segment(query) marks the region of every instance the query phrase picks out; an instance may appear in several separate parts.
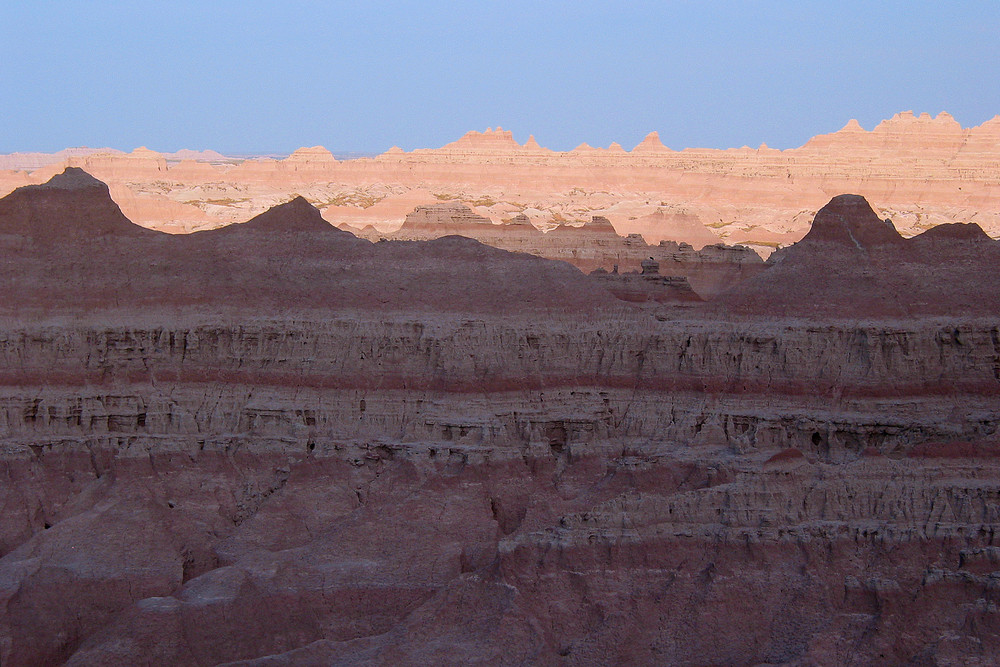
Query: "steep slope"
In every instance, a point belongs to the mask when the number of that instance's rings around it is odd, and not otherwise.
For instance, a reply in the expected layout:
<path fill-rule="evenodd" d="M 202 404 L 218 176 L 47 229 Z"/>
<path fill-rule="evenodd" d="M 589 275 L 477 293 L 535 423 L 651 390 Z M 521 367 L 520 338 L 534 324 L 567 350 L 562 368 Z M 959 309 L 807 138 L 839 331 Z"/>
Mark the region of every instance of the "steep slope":
<path fill-rule="evenodd" d="M 0 664 L 213 664 L 992 664 L 1000 648 L 995 582 L 1000 575 L 1000 340 L 996 315 L 945 300 L 929 318 L 912 308 L 863 318 L 836 272 L 860 267 L 905 287 L 985 298 L 981 272 L 996 245 L 971 227 L 950 227 L 903 242 L 858 199 L 846 196 L 817 215 L 816 234 L 779 255 L 772 269 L 744 283 L 749 301 L 789 296 L 789 312 L 807 313 L 795 282 L 813 298 L 833 298 L 832 316 L 776 318 L 763 308 L 723 312 L 697 302 L 647 311 L 611 299 L 592 278 L 561 262 L 505 252 L 454 235 L 429 242 L 367 242 L 337 231 L 298 199 L 233 228 L 184 236 L 109 234 L 45 248 L 18 233 L 5 233 L 0 355 Z M 965 261 L 944 288 L 918 282 L 940 254 Z M 9 229 L 31 229 L 11 217 Z"/>
<path fill-rule="evenodd" d="M 907 240 L 899 236 L 890 221 L 881 221 L 864 198 L 856 195 L 839 195 L 818 212 L 808 234 L 799 243 L 775 253 L 770 259 L 771 269 L 738 285 L 713 305 L 720 312 L 754 313 L 763 315 L 832 316 L 853 318 L 895 316 L 938 315 L 992 316 L 1000 310 L 1000 242 L 991 240 L 976 224 L 942 226 Z"/>
<path fill-rule="evenodd" d="M 78 168 L 69 167 L 44 184 L 23 186 L 0 200 L 0 234 L 17 235 L 37 241 L 58 242 L 106 236 L 139 237 L 149 238 L 158 234 L 137 226 L 127 219 L 110 196 L 107 185 Z"/>
<path fill-rule="evenodd" d="M 897 322 L 870 326 L 673 322 L 626 316 L 503 317 L 366 315 L 277 318 L 271 309 L 230 322 L 220 318 L 185 325 L 179 319 L 8 327 L 3 331 L 0 415 L 6 427 L 2 461 L 10 483 L 0 488 L 5 510 L 0 526 L 0 630 L 5 665 L 45 662 L 210 664 L 275 656 L 279 663 L 496 662 L 503 656 L 531 661 L 760 663 L 796 660 L 832 664 L 911 660 L 925 652 L 960 662 L 991 655 L 1000 645 L 994 612 L 977 605 L 996 572 L 999 382 L 995 375 L 995 324 Z"/>
<path fill-rule="evenodd" d="M 297 197 L 244 223 L 186 235 L 168 235 L 131 224 L 110 198 L 106 185 L 73 167 L 43 185 L 21 188 L 0 201 L 0 231 L 8 261 L 0 269 L 0 289 L 6 297 L 0 307 L 11 316 L 38 316 L 50 311 L 115 307 L 124 311 L 185 307 L 234 311 L 247 308 L 276 309 L 281 312 L 313 309 L 440 310 L 446 312 L 500 312 L 521 309 L 618 307 L 616 299 L 570 266 L 535 257 L 514 254 L 455 237 L 428 242 L 369 243 L 330 225 L 304 198 Z"/>
<path fill-rule="evenodd" d="M 201 238 L 205 238 L 205 233 L 215 236 L 244 236 L 256 234 L 278 235 L 303 233 L 320 235 L 325 234 L 338 235 L 346 239 L 350 234 L 334 227 L 323 218 L 319 210 L 312 206 L 304 197 L 296 196 L 289 201 L 274 207 L 244 223 L 239 223 L 202 233 Z"/>
<path fill-rule="evenodd" d="M 804 248 L 826 243 L 837 250 L 853 246 L 862 252 L 882 246 L 902 246 L 903 240 L 890 221 L 881 221 L 863 196 L 849 195 L 837 195 L 817 213 L 809 231 L 799 244 L 798 253 Z"/>

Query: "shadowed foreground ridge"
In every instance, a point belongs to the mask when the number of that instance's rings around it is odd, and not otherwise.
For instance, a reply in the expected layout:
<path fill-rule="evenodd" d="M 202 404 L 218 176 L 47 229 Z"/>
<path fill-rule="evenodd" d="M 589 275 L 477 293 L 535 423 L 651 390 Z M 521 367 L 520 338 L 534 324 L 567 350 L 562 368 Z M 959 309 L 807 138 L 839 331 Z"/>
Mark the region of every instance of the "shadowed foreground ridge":
<path fill-rule="evenodd" d="M 821 211 L 807 237 L 714 298 L 630 303 L 568 264 L 491 248 L 464 237 L 371 243 L 324 224 L 313 207 L 298 198 L 233 227 L 176 237 L 131 227 L 102 189 L 73 172 L 45 187 L 18 190 L 1 200 L 0 362 L 0 665 L 789 664 L 993 664 L 1000 645 L 995 579 L 1000 575 L 1000 323 L 993 305 L 998 245 L 969 224 L 903 239 L 858 196 L 840 196 Z M 36 243 L 37 229 L 78 229 L 93 222 L 107 233 Z M 655 286 L 670 276 L 666 274 L 621 278 Z"/>
<path fill-rule="evenodd" d="M 833 317 L 848 318 L 994 316 L 1000 311 L 1000 242 L 990 239 L 976 223 L 940 225 L 907 240 L 900 236 L 888 220 L 880 220 L 865 199 L 856 195 L 839 195 L 818 212 L 812 228 L 800 242 L 771 255 L 769 269 L 734 286 L 714 302 L 715 310 L 764 316 Z"/>
<path fill-rule="evenodd" d="M 480 313 L 495 313 L 533 309 L 592 309 L 615 305 L 617 301 L 566 264 L 494 249 L 466 239 L 448 238 L 429 243 L 396 242 L 372 244 L 331 226 L 301 196 L 275 207 L 242 224 L 186 235 L 170 235 L 136 226 L 123 216 L 105 186 L 78 169 L 69 169 L 42 186 L 27 186 L 0 200 L 0 246 L 7 261 L 0 273 L 0 313 L 19 318 L 64 310 L 83 316 L 95 307 L 132 315 L 153 311 L 198 311 L 239 313 L 262 306 L 264 313 L 333 308 L 373 309 L 383 311 L 423 309 Z"/>
<path fill-rule="evenodd" d="M 900 244 L 903 240 L 890 221 L 881 221 L 863 196 L 846 194 L 836 196 L 825 206 L 818 211 L 811 227 L 803 241 L 807 243 L 821 241 L 848 244 L 852 244 L 859 249 L 882 245 Z"/>
<path fill-rule="evenodd" d="M 0 234 L 17 235 L 41 242 L 76 242 L 80 239 L 112 235 L 134 237 L 158 235 L 129 221 L 110 197 L 108 186 L 79 168 L 69 167 L 43 184 L 24 186 L 0 200 Z"/>

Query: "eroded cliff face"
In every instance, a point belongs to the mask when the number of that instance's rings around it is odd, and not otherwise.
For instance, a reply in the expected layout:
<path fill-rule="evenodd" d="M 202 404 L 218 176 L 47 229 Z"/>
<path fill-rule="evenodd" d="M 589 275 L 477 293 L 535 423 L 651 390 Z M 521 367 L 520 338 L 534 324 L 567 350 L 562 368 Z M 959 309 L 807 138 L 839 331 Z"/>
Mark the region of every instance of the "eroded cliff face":
<path fill-rule="evenodd" d="M 590 322 L 441 318 L 367 322 L 350 319 L 104 326 L 49 323 L 7 328 L 0 337 L 0 419 L 4 432 L 0 576 L 5 664 L 69 660 L 72 665 L 149 659 L 180 664 L 207 664 L 287 653 L 275 661 L 571 661 L 759 662 L 804 659 L 832 663 L 990 655 L 997 641 L 990 577 L 995 569 L 1000 358 L 997 322 L 829 324 L 660 322 L 638 315 Z"/>
<path fill-rule="evenodd" d="M 997 165 L 1000 148 L 1000 120 L 995 118 L 976 127 L 963 128 L 946 112 L 936 116 L 902 112 L 867 132 L 853 121 L 837 132 L 815 137 L 801 147 L 784 150 L 761 148 L 670 150 L 655 132 L 632 150 L 583 146 L 571 151 L 551 151 L 532 140 L 520 145 L 508 131 L 473 132 L 439 149 L 392 150 L 373 158 L 337 161 L 322 147 L 301 149 L 284 160 L 220 160 L 218 154 L 202 156 L 160 154 L 141 148 L 130 153 L 70 150 L 53 156 L 23 155 L 0 156 L 0 169 L 34 171 L 0 171 L 0 195 L 29 182 L 41 183 L 67 166 L 81 167 L 110 184 L 116 200 L 134 222 L 165 231 L 185 232 L 244 221 L 297 194 L 303 195 L 336 224 L 373 225 L 381 234 L 397 228 L 413 208 L 443 199 L 463 201 L 496 223 L 524 214 L 541 228 L 567 221 L 580 224 L 597 215 L 608 217 L 620 234 L 641 233 L 651 245 L 664 240 L 690 243 L 697 248 L 717 242 L 748 243 L 762 254 L 802 239 L 815 212 L 837 193 L 856 192 L 867 197 L 909 237 L 945 222 L 977 222 L 993 237 L 1000 236 Z M 183 157 L 199 157 L 203 162 L 176 161 Z"/>
<path fill-rule="evenodd" d="M 447 202 L 419 207 L 409 214 L 400 228 L 392 232 L 382 233 L 371 227 L 353 232 L 372 241 L 389 238 L 404 240 L 428 240 L 450 235 L 460 235 L 494 247 L 567 262 L 587 273 L 598 270 L 628 272 L 638 272 L 644 259 L 654 259 L 661 266 L 665 275 L 687 278 L 691 286 L 702 297 L 709 298 L 764 270 L 765 266 L 759 255 L 746 246 L 727 246 L 721 243 L 704 244 L 698 251 L 691 244 L 665 241 L 651 246 L 638 234 L 621 237 L 608 219 L 597 215 L 582 225 L 559 224 L 544 232 L 533 225 L 527 216 L 520 214 L 507 222 L 496 224 L 459 202 Z"/>
<path fill-rule="evenodd" d="M 837 197 L 821 211 L 807 240 L 781 253 L 767 270 L 713 300 L 621 300 L 602 281 L 657 283 L 659 275 L 586 276 L 564 263 L 489 248 L 468 239 L 371 243 L 331 228 L 308 202 L 297 198 L 244 224 L 178 238 L 136 228 L 114 205 L 104 184 L 72 171 L 42 187 L 21 190 L 0 201 L 0 476 L 0 664 L 743 664 L 991 664 L 1000 646 L 995 580 L 1000 576 L 1000 432 L 1000 326 L 994 305 L 997 245 L 973 225 L 950 226 L 906 241 L 856 196 Z M 299 161 L 330 161 L 319 151 L 306 151 Z"/>

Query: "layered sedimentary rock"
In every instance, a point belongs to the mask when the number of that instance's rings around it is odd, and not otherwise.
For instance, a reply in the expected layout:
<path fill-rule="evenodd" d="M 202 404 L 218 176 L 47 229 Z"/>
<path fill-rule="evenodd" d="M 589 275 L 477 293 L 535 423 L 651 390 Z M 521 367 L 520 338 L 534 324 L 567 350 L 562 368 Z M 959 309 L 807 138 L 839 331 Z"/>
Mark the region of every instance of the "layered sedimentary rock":
<path fill-rule="evenodd" d="M 570 266 L 523 254 L 513 255 L 464 238 L 450 237 L 423 244 L 398 241 L 373 244 L 331 226 L 304 198 L 298 197 L 245 223 L 184 235 L 168 235 L 132 224 L 110 198 L 107 186 L 78 169 L 71 168 L 45 185 L 23 187 L 0 201 L 0 240 L 6 258 L 0 284 L 5 297 L 0 312 L 16 317 L 62 308 L 84 312 L 93 307 L 133 312 L 147 305 L 158 308 L 204 308 L 213 311 L 265 306 L 282 312 L 313 308 L 410 309 L 471 313 L 519 312 L 522 308 L 578 309 L 616 302 L 609 294 L 592 288 L 588 279 Z"/>
<path fill-rule="evenodd" d="M 22 190 L 0 201 L 0 236 L 6 258 L 0 326 L 0 505 L 0 660 L 4 664 L 759 664 L 992 663 L 1000 644 L 995 578 L 1000 575 L 998 496 L 1000 492 L 1000 321 L 977 304 L 991 284 L 952 281 L 942 288 L 949 301 L 926 318 L 919 310 L 858 315 L 853 301 L 835 301 L 827 311 L 791 310 L 787 318 L 752 310 L 732 318 L 713 301 L 652 308 L 615 299 L 598 281 L 562 263 L 491 249 L 467 239 L 370 243 L 334 229 L 302 198 L 241 225 L 177 237 L 127 227 L 102 186 L 72 172 L 41 189 Z M 972 266 L 997 246 L 970 227 L 946 228 L 904 241 L 857 198 L 836 198 L 817 218 L 814 233 L 734 291 L 746 300 L 795 281 L 825 282 L 823 256 L 863 253 L 962 251 Z M 31 232 L 43 223 L 54 244 Z M 107 291 L 80 305 L 103 282 Z"/>
<path fill-rule="evenodd" d="M 718 243 L 696 250 L 689 244 L 665 242 L 650 247 L 639 234 L 621 237 L 607 218 L 596 216 L 582 225 L 559 224 L 543 232 L 533 225 L 528 217 L 520 214 L 505 222 L 497 223 L 477 214 L 464 204 L 452 201 L 418 208 L 408 215 L 400 228 L 392 232 L 381 233 L 370 228 L 354 231 L 365 238 L 394 238 L 408 240 L 426 240 L 448 235 L 461 235 L 494 247 L 565 261 L 588 273 L 597 270 L 624 272 L 640 271 L 643 260 L 651 259 L 662 264 L 665 275 L 685 278 L 700 296 L 710 297 L 763 270 L 764 265 L 759 255 L 749 248 Z"/>
<path fill-rule="evenodd" d="M 750 244 L 762 254 L 798 240 L 806 233 L 814 213 L 834 195 L 855 191 L 877 204 L 881 217 L 891 217 L 904 235 L 911 236 L 944 222 L 976 222 L 992 237 L 1000 236 L 1000 176 L 1000 120 L 994 119 L 972 128 L 962 128 L 947 112 L 933 117 L 905 112 L 888 119 L 869 132 L 852 120 L 842 130 L 813 138 L 801 147 L 785 150 L 761 148 L 670 150 L 655 132 L 628 152 L 616 144 L 606 149 L 583 146 L 568 152 L 543 149 L 533 137 L 522 145 L 502 129 L 471 133 L 441 148 L 403 151 L 396 148 L 373 158 L 337 160 L 323 147 L 301 149 L 287 158 L 222 161 L 205 155 L 197 169 L 176 162 L 183 154 L 157 154 L 141 149 L 129 154 L 66 156 L 54 163 L 10 156 L 0 160 L 0 169 L 34 169 L 30 182 L 41 183 L 67 165 L 81 167 L 110 184 L 113 194 L 127 189 L 132 195 L 120 201 L 130 218 L 144 226 L 184 232 L 244 221 L 298 193 L 308 198 L 331 222 L 392 232 L 413 207 L 442 199 L 459 199 L 496 223 L 524 213 L 541 229 L 565 221 L 578 225 L 598 215 L 608 218 L 620 234 L 639 233 L 652 245 L 664 240 L 700 246 L 720 242 Z M 0 194 L 24 184 L 21 172 L 0 172 Z"/>
<path fill-rule="evenodd" d="M 1000 242 L 990 239 L 976 223 L 945 224 L 906 240 L 888 219 L 880 220 L 867 201 L 858 195 L 839 195 L 818 212 L 810 231 L 802 241 L 770 257 L 771 268 L 735 287 L 714 305 L 722 310 L 774 315 L 822 314 L 828 316 L 882 317 L 943 316 L 959 312 L 987 316 L 1000 312 Z"/>

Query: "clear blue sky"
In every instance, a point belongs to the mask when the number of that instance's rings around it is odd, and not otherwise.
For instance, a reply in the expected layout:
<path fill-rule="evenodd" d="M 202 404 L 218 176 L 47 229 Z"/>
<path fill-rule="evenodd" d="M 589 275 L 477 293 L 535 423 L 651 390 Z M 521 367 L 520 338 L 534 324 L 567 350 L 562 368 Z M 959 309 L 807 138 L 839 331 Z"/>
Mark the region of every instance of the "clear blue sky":
<path fill-rule="evenodd" d="M 951 112 L 964 126 L 977 125 L 1000 112 L 1000 2 L 809 2 L 669 2 L 283 2 L 59 2 L 7 2 L 0 23 L 0 153 L 89 145 L 131 149 L 142 144 L 160 151 L 209 147 L 225 152 L 288 152 L 302 145 L 323 145 L 335 151 L 382 151 L 396 143 L 406 149 L 441 146 L 469 130 L 501 125 L 522 142 L 532 133 L 544 146 L 563 151 L 583 142 L 604 146 L 616 140 L 629 149 L 655 128 L 669 147 L 799 146 L 813 134 L 834 131 L 854 116 L 868 129 L 897 111 Z"/>

